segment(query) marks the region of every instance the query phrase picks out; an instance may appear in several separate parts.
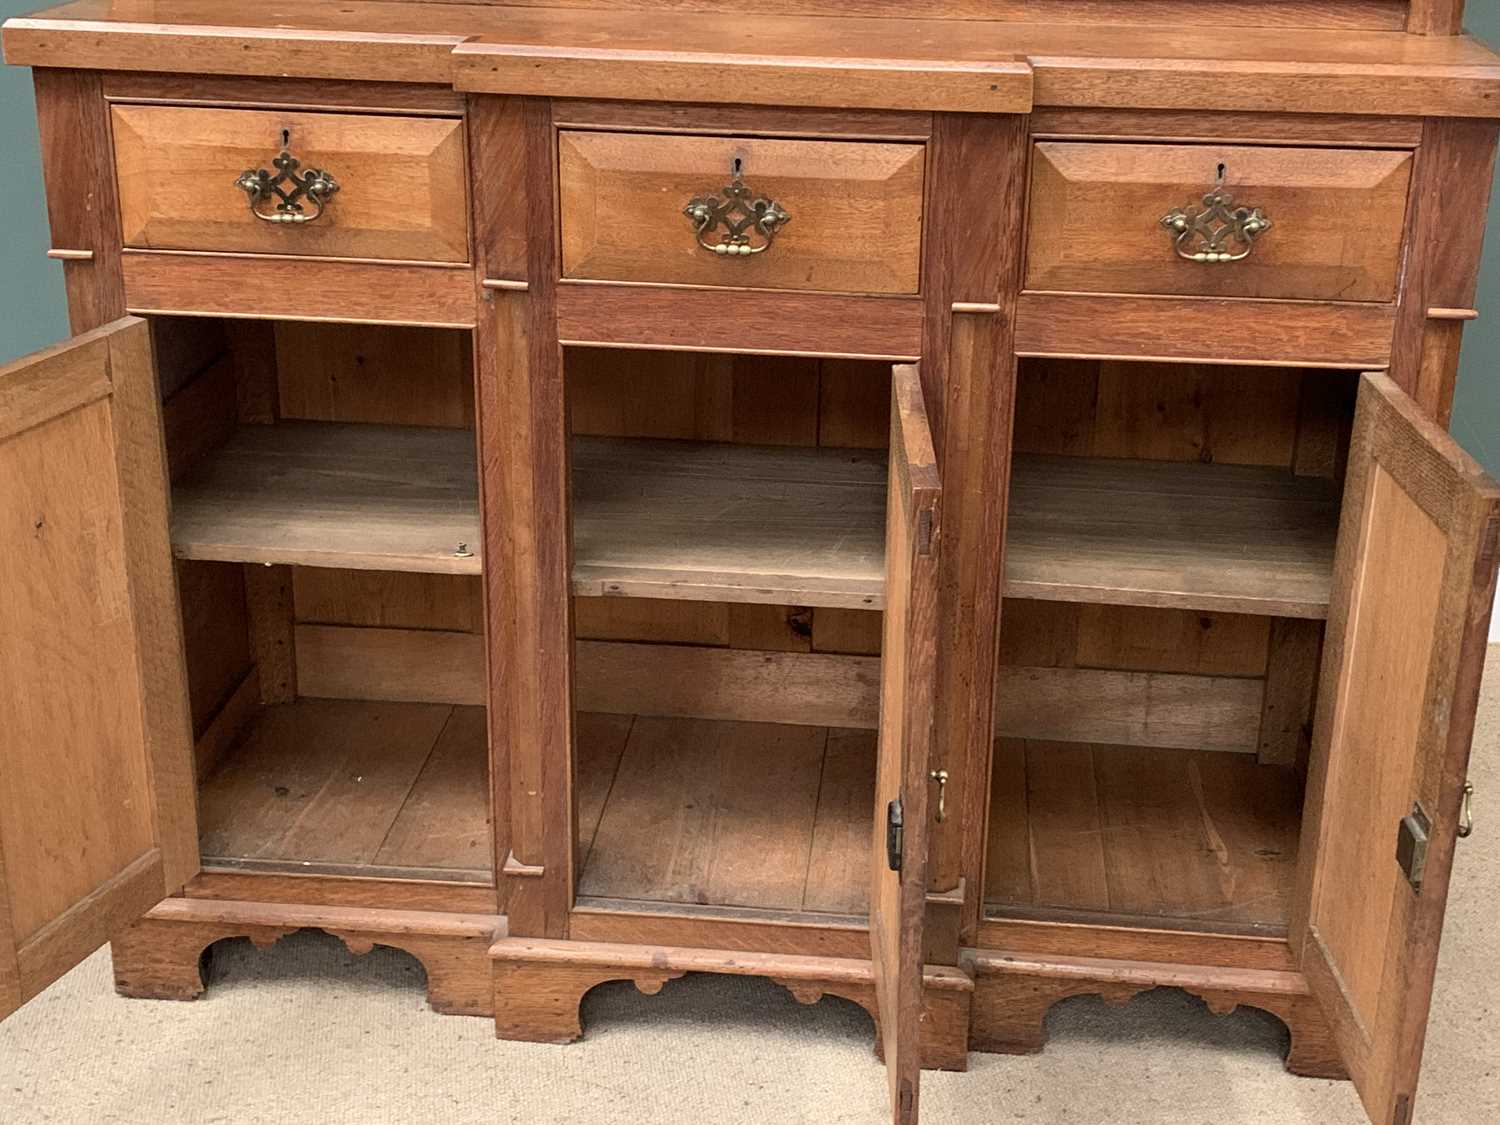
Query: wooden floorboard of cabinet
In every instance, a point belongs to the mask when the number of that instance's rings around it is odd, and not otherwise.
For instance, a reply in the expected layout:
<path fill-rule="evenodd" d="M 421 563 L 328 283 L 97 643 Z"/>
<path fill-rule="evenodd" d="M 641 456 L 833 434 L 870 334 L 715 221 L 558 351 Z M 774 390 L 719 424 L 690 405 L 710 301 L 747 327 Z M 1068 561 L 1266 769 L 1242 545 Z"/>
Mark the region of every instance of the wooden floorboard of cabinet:
<path fill-rule="evenodd" d="M 486 776 L 487 748 L 483 708 L 433 704 L 306 699 L 264 708 L 205 781 L 200 792 L 200 843 L 206 867 L 387 877 L 438 877 L 477 882 L 488 882 L 489 833 Z"/>
<path fill-rule="evenodd" d="M 1082 921 L 1137 919 L 1240 932 L 1284 932 L 1296 881 L 1302 781 L 1292 768 L 1262 765 L 1248 755 L 1004 739 L 996 743 L 984 897 L 988 914 Z"/>
<path fill-rule="evenodd" d="M 810 914 L 857 915 L 868 910 L 868 871 L 874 779 L 875 732 L 767 723 L 636 717 L 620 750 L 621 717 L 581 714 L 579 719 L 580 835 L 587 842 L 578 883 L 580 897 L 624 903 L 663 903 Z"/>

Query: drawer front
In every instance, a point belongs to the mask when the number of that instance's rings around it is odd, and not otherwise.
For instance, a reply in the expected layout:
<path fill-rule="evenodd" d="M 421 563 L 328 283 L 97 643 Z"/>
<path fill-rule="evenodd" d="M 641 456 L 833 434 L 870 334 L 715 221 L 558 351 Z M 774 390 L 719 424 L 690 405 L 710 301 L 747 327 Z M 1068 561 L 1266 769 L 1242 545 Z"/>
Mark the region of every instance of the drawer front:
<path fill-rule="evenodd" d="M 1387 302 L 1395 297 L 1412 163 L 1410 152 L 1238 146 L 1041 142 L 1035 146 L 1030 210 L 1027 289 L 1056 291 Z M 1215 191 L 1222 168 L 1221 207 L 1204 198 Z"/>
<path fill-rule="evenodd" d="M 112 117 L 124 244 L 131 248 L 286 254 L 348 258 L 463 263 L 470 259 L 464 126 L 460 119 L 127 105 L 116 105 Z M 335 193 L 304 192 L 279 213 L 280 197 L 266 190 L 256 199 L 238 183 L 247 171 L 277 175 L 276 160 L 284 148 L 301 164 L 291 172 L 304 180 L 309 170 L 323 171 L 338 184 Z M 295 196 L 297 186 L 287 179 L 278 186 Z"/>
<path fill-rule="evenodd" d="M 916 293 L 919 287 L 924 148 L 919 144 L 772 140 L 566 131 L 560 137 L 560 182 L 563 274 L 565 278 L 862 293 Z M 761 219 L 732 208 L 731 187 Z M 693 215 L 685 213 L 695 202 L 702 208 Z"/>

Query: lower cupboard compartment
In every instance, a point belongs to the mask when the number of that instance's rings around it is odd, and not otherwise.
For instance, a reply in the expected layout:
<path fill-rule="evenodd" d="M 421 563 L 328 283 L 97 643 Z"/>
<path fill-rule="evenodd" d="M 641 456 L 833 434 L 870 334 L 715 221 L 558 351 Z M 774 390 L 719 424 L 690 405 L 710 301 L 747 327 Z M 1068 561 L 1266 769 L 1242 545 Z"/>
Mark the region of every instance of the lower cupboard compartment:
<path fill-rule="evenodd" d="M 988 917 L 1115 923 L 1271 935 L 1283 932 L 1295 883 L 1304 781 L 1296 767 L 1261 764 L 1253 756 L 1213 751 L 1132 747 L 1008 738 L 995 743 L 983 906 Z"/>
<path fill-rule="evenodd" d="M 200 845 L 205 867 L 489 883 L 492 879 L 486 716 L 484 707 L 426 703 L 301 698 L 261 708 L 205 776 L 200 789 Z"/>
<path fill-rule="evenodd" d="M 780 915 L 864 915 L 867 910 L 877 732 L 805 725 L 579 712 L 577 718 L 579 900 L 620 904 L 622 908 L 643 902 L 773 911 Z"/>

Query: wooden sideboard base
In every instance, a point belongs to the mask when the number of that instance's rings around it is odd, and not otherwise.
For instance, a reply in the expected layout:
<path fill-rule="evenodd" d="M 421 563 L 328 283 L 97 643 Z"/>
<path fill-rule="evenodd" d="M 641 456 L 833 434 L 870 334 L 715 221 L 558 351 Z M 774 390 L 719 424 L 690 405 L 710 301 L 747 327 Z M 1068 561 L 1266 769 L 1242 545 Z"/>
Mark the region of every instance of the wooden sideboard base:
<path fill-rule="evenodd" d="M 500 917 L 332 907 L 315 908 L 284 905 L 175 898 L 165 900 L 111 943 L 116 991 L 132 998 L 193 1000 L 207 990 L 202 971 L 203 955 L 215 941 L 244 936 L 263 949 L 298 929 L 321 929 L 341 939 L 353 954 L 365 954 L 378 945 L 396 948 L 420 960 L 426 972 L 429 1005 L 443 1014 L 491 1016 L 493 993 L 488 950 L 497 932 L 505 930 Z"/>
<path fill-rule="evenodd" d="M 878 1008 L 871 962 L 855 959 L 587 942 L 502 938 L 493 945 L 496 1031 L 500 1039 L 565 1045 L 583 1036 L 580 1003 L 590 989 L 610 981 L 631 980 L 644 995 L 656 995 L 666 983 L 692 972 L 765 977 L 786 988 L 801 1003 L 814 1004 L 826 995 L 848 1000 L 863 1007 L 876 1023 L 875 1045 L 879 1056 Z M 926 1000 L 921 1026 L 924 1069 L 967 1070 L 968 1033 L 974 983 L 964 971 L 953 967 L 927 966 L 924 973 Z"/>
<path fill-rule="evenodd" d="M 1072 996 L 1098 995 L 1111 1004 L 1122 1004 L 1157 986 L 1179 988 L 1202 999 L 1214 1014 L 1226 1015 L 1242 1005 L 1270 1012 L 1288 1027 L 1292 1040 L 1284 1065 L 1295 1075 L 1333 1079 L 1348 1079 L 1327 1021 L 1300 972 L 1228 969 L 1131 961 L 1062 957 L 1045 960 L 1009 956 L 995 951 L 965 950 L 963 965 L 974 977 L 973 1017 L 969 1044 L 970 1050 L 1021 1055 L 1040 1052 L 1047 1042 L 1046 1015 L 1053 1005 Z"/>

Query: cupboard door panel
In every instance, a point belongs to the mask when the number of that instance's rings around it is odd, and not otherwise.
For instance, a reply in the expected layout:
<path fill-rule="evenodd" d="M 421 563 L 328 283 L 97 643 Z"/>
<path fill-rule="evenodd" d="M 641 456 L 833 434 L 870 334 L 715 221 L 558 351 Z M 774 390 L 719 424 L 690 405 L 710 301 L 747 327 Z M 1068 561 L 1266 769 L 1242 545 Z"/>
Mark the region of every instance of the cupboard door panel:
<path fill-rule="evenodd" d="M 11 1012 L 188 879 L 198 868 L 190 727 L 178 608 L 167 530 L 167 487 L 150 339 L 145 321 L 126 319 L 0 369 L 0 666 L 0 949 L 0 1018 Z"/>
<path fill-rule="evenodd" d="M 934 723 L 933 700 L 936 651 L 937 561 L 941 491 L 917 367 L 900 365 L 894 369 L 886 551 L 886 603 L 884 618 L 870 925 L 880 1035 L 889 1076 L 893 1118 L 900 1125 L 916 1121 L 920 1069 L 920 1025 L 923 1003 L 923 939 L 928 841 L 928 763 Z M 899 839 L 892 829 L 897 820 L 901 825 Z"/>
<path fill-rule="evenodd" d="M 1372 373 L 1361 383 L 1338 546 L 1303 843 L 1312 860 L 1305 872 L 1300 918 L 1293 936 L 1309 981 L 1334 1026 L 1337 1042 L 1370 1116 L 1381 1125 L 1405 1125 L 1411 1118 L 1470 747 L 1496 572 L 1496 536 L 1500 521 L 1500 489 L 1389 378 Z"/>

